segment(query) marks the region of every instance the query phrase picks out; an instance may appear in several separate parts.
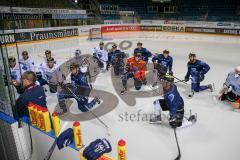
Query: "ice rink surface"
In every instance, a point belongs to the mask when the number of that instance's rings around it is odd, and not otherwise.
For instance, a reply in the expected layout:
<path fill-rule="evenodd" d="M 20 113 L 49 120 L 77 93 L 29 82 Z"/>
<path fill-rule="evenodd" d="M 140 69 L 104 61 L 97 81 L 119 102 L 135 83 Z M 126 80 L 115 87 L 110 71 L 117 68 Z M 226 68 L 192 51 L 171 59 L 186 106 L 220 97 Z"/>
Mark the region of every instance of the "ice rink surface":
<path fill-rule="evenodd" d="M 185 102 L 185 107 L 186 113 L 191 109 L 193 113 L 197 113 L 198 117 L 197 123 L 191 127 L 177 130 L 178 138 L 182 154 L 182 160 L 240 160 L 240 154 L 239 150 L 240 144 L 239 136 L 240 134 L 240 112 L 236 112 L 232 111 L 229 104 L 224 102 L 219 102 L 215 98 L 222 86 L 228 73 L 240 64 L 240 37 L 197 34 L 170 33 L 158 32 L 123 32 L 119 33 L 114 33 L 104 34 L 104 42 L 114 42 L 117 44 L 124 40 L 132 41 L 133 46 L 125 52 L 132 53 L 138 41 L 142 42 L 144 46 L 152 52 L 161 52 L 165 49 L 170 50 L 170 55 L 174 57 L 173 69 L 174 75 L 182 79 L 186 75 L 188 56 L 189 52 L 196 52 L 197 58 L 206 62 L 210 65 L 211 69 L 207 74 L 203 84 L 215 83 L 215 92 L 212 93 L 207 91 L 195 94 L 193 98 L 189 99 L 187 95 L 190 90 L 190 85 L 178 84 L 178 88 Z M 177 149 L 173 130 L 167 125 L 151 125 L 144 119 L 135 117 L 133 121 L 122 120 L 121 115 L 127 114 L 141 115 L 153 113 L 153 101 L 158 98 L 157 96 L 144 98 L 137 98 L 136 106 L 128 106 L 117 94 L 112 84 L 111 77 L 111 73 L 100 73 L 93 85 L 93 88 L 111 93 L 118 97 L 119 102 L 116 108 L 110 112 L 100 117 L 109 127 L 111 136 L 107 136 L 105 127 L 95 119 L 88 121 L 81 122 L 82 131 L 84 144 L 88 144 L 95 139 L 104 137 L 110 140 L 114 150 L 110 153 L 113 157 L 117 156 L 117 141 L 122 138 L 126 140 L 127 144 L 127 156 L 129 160 L 173 160 L 177 155 Z M 19 45 L 19 51 L 28 50 L 31 58 L 38 64 L 43 62 L 44 51 L 48 49 L 52 51 L 53 55 L 58 62 L 62 63 L 71 57 L 76 49 L 80 49 L 85 54 L 90 54 L 90 49 L 98 45 L 99 41 L 88 41 L 85 36 L 80 38 L 68 38 L 68 39 Z M 56 94 L 47 94 L 48 106 L 52 113 L 57 103 Z M 76 102 L 74 101 L 70 108 L 70 112 L 76 112 Z M 72 122 L 64 122 L 66 128 L 72 126 Z M 10 54 L 15 51 L 14 47 L 9 49 Z"/>

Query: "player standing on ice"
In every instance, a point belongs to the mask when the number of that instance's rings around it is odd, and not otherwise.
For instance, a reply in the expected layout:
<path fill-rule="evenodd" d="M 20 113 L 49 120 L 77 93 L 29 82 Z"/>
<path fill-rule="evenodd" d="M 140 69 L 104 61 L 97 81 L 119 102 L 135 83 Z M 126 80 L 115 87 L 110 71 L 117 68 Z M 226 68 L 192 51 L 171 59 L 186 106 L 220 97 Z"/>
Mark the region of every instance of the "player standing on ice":
<path fill-rule="evenodd" d="M 160 82 L 163 88 L 163 99 L 159 99 L 154 101 L 154 118 L 153 116 L 150 120 L 150 123 L 161 123 L 162 121 L 162 111 L 169 111 L 170 115 L 170 118 L 169 123 L 173 128 L 180 127 L 186 127 L 192 125 L 195 121 L 196 123 L 196 117 L 195 115 L 191 115 L 188 119 L 184 118 L 184 103 L 183 99 L 180 95 L 178 91 L 177 86 L 173 83 L 174 79 L 172 78 L 166 78 L 168 77 L 161 79 L 161 81 Z"/>
<path fill-rule="evenodd" d="M 127 90 L 127 83 L 128 79 L 133 78 L 134 80 L 134 85 L 136 90 L 140 90 L 143 83 L 145 86 L 147 83 L 145 76 L 146 66 L 147 63 L 146 62 L 142 60 L 142 56 L 141 53 L 136 53 L 135 52 L 134 57 L 129 58 L 127 61 L 126 68 L 126 72 L 122 75 L 122 79 L 123 89 L 121 92 L 121 94 L 124 94 Z"/>
<path fill-rule="evenodd" d="M 90 84 L 89 84 L 87 76 L 89 75 L 89 70 L 88 66 L 84 65 L 83 64 L 80 68 L 78 64 L 74 63 L 73 62 L 70 66 L 71 76 L 71 83 L 67 84 L 61 83 L 60 85 L 62 89 L 62 90 L 58 92 L 58 99 L 59 105 L 63 112 L 59 113 L 61 115 L 67 112 L 67 107 L 65 101 L 65 99 L 74 98 L 77 100 L 79 110 L 80 110 L 83 112 L 87 112 L 91 109 L 97 104 L 95 103 L 100 103 L 100 101 L 98 97 L 95 97 L 92 101 L 88 102 L 88 98 L 92 89 Z"/>
<path fill-rule="evenodd" d="M 227 100 L 233 103 L 232 106 L 235 109 L 240 109 L 240 66 L 239 66 L 235 68 L 235 71 L 229 73 L 223 86 L 222 91 L 221 89 L 220 93 L 221 94 L 219 98 L 221 101 Z"/>
<path fill-rule="evenodd" d="M 125 63 L 124 62 L 124 58 L 126 58 L 126 57 L 125 53 L 120 51 L 121 50 L 118 50 L 116 45 L 113 45 L 111 50 L 108 54 L 108 60 L 109 64 L 111 64 L 113 66 L 114 70 L 114 72 L 116 76 L 121 75 L 124 73 L 124 67 Z"/>
<path fill-rule="evenodd" d="M 104 48 L 104 44 L 105 43 L 101 42 L 99 43 L 99 47 L 96 47 L 92 49 L 93 57 L 97 60 L 98 66 L 101 70 L 102 68 L 102 71 L 106 71 L 107 67 L 108 57 L 108 53 Z"/>
<path fill-rule="evenodd" d="M 148 62 L 148 60 L 152 55 L 152 53 L 145 48 L 142 47 L 143 44 L 140 42 L 137 43 L 137 48 L 134 49 L 134 54 L 141 53 L 142 55 L 142 60 L 145 60 L 143 61 Z"/>
<path fill-rule="evenodd" d="M 22 66 L 23 72 L 27 71 L 31 71 L 35 72 L 35 66 L 33 65 L 35 65 L 33 61 L 33 59 L 32 61 L 29 57 L 29 55 L 27 51 L 23 51 L 22 54 L 22 59 L 20 59 L 20 63 Z"/>
<path fill-rule="evenodd" d="M 191 87 L 191 91 L 188 96 L 191 97 L 194 95 L 194 92 L 204 91 L 205 90 L 210 89 L 211 93 L 213 90 L 213 86 L 211 84 L 202 86 L 200 86 L 200 83 L 204 80 L 205 76 L 205 75 L 210 69 L 209 65 L 204 62 L 200 61 L 201 60 L 196 59 L 196 54 L 192 53 L 190 53 L 189 56 L 189 61 L 187 65 L 188 66 L 188 70 L 186 75 L 185 78 L 185 82 L 189 81 L 190 75 L 191 77 L 191 82 L 192 80 Z"/>
<path fill-rule="evenodd" d="M 159 77 L 158 75 L 162 72 L 166 73 L 168 70 L 169 75 L 173 75 L 172 68 L 173 63 L 173 59 L 169 54 L 169 50 L 165 50 L 164 49 L 163 54 L 159 54 L 153 57 L 152 59 L 153 65 L 154 63 L 153 78 L 153 83 L 152 87 L 155 87 L 157 85 L 158 77 Z"/>

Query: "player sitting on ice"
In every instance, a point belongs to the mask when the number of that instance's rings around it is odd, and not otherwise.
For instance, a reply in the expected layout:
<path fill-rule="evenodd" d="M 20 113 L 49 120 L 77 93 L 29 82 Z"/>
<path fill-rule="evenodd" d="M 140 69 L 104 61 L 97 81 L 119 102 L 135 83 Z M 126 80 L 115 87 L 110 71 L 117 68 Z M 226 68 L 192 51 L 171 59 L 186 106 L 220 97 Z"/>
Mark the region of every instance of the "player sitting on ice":
<path fill-rule="evenodd" d="M 23 72 L 27 71 L 31 71 L 35 72 L 35 68 L 33 60 L 32 61 L 29 57 L 29 55 L 27 51 L 23 51 L 22 54 L 22 59 L 20 59 L 20 64 L 22 65 L 22 69 L 25 71 Z"/>
<path fill-rule="evenodd" d="M 145 76 L 146 66 L 146 62 L 142 60 L 142 56 L 141 53 L 136 53 L 135 52 L 134 57 L 128 58 L 126 66 L 126 72 L 122 75 L 122 79 L 123 89 L 121 92 L 121 94 L 124 94 L 127 90 L 127 83 L 128 79 L 133 78 L 134 80 L 134 85 L 136 90 L 140 90 L 143 83 L 145 86 L 147 83 Z"/>
<path fill-rule="evenodd" d="M 37 79 L 37 80 L 41 86 L 43 86 L 47 84 L 49 87 L 50 92 L 52 93 L 56 93 L 57 91 L 57 87 L 58 85 L 56 81 L 52 79 L 54 78 L 52 77 L 57 77 L 53 74 L 56 74 L 58 70 L 60 70 L 59 66 L 55 64 L 55 62 L 54 58 L 50 57 L 52 58 L 47 59 L 47 63 L 45 66 L 44 64 L 40 64 L 38 71 L 37 73 L 36 71 Z M 65 77 L 64 75 L 61 76 Z"/>
<path fill-rule="evenodd" d="M 163 69 L 165 73 L 167 70 L 169 74 L 169 75 L 173 75 L 172 68 L 173 63 L 173 59 L 170 55 L 169 57 L 169 50 L 165 50 L 164 49 L 163 54 L 159 54 L 153 57 L 152 59 L 153 65 L 154 63 L 153 78 L 153 83 L 152 87 L 155 87 L 157 85 L 158 77 L 160 76 L 158 76 L 160 72 L 164 72 L 162 71 Z"/>
<path fill-rule="evenodd" d="M 204 62 L 200 61 L 201 60 L 196 59 L 196 54 L 192 53 L 190 53 L 189 56 L 189 61 L 187 65 L 188 66 L 188 70 L 186 75 L 185 77 L 185 81 L 188 82 L 191 75 L 191 82 L 192 80 L 191 87 L 191 91 L 188 96 L 191 97 L 194 95 L 194 92 L 197 92 L 205 90 L 210 89 L 211 93 L 213 90 L 213 86 L 211 84 L 202 86 L 200 86 L 200 83 L 204 80 L 205 76 L 205 75 L 210 69 L 209 65 Z"/>
<path fill-rule="evenodd" d="M 83 112 L 87 112 L 91 109 L 97 104 L 95 103 L 100 103 L 100 101 L 98 97 L 95 97 L 92 101 L 88 102 L 88 98 L 92 89 L 87 77 L 89 74 L 89 69 L 87 65 L 82 65 L 84 66 L 79 67 L 79 65 L 75 63 L 73 63 L 70 65 L 71 77 L 71 83 L 66 84 L 62 83 L 60 85 L 62 89 L 62 90 L 58 92 L 58 99 L 59 105 L 63 112 L 59 113 L 61 115 L 67 112 L 67 107 L 64 99 L 75 98 L 78 104 L 78 108 Z"/>
<path fill-rule="evenodd" d="M 239 66 L 235 68 L 235 71 L 229 73 L 223 86 L 222 90 L 220 92 L 221 96 L 218 98 L 223 101 L 226 100 L 232 102 L 232 107 L 235 109 L 240 109 L 240 77 L 240 66 Z"/>
<path fill-rule="evenodd" d="M 137 48 L 134 49 L 134 54 L 141 53 L 142 55 L 142 60 L 145 60 L 143 61 L 148 62 L 148 60 L 152 55 L 152 53 L 145 48 L 142 47 L 143 44 L 140 42 L 137 43 Z"/>
<path fill-rule="evenodd" d="M 170 115 L 169 123 L 173 128 L 180 127 L 186 127 L 192 125 L 195 121 L 196 123 L 196 117 L 195 115 L 191 115 L 188 119 L 184 118 L 184 103 L 183 99 L 180 95 L 178 91 L 177 87 L 173 82 L 173 80 L 175 79 L 166 77 L 162 79 L 161 80 L 160 82 L 163 88 L 163 99 L 159 99 L 154 101 L 154 118 L 153 116 L 150 120 L 150 123 L 161 123 L 162 121 L 162 111 L 169 111 Z"/>
<path fill-rule="evenodd" d="M 108 55 L 108 61 L 110 65 L 111 63 L 114 69 L 114 72 L 116 76 L 121 75 L 124 73 L 124 67 L 125 63 L 124 62 L 124 58 L 126 58 L 126 57 L 125 53 L 120 51 L 121 50 L 118 50 L 116 45 L 113 45 L 111 50 Z"/>
<path fill-rule="evenodd" d="M 107 67 L 108 57 L 108 53 L 104 48 L 104 44 L 105 43 L 101 42 L 99 43 L 99 47 L 96 47 L 92 49 L 93 57 L 97 60 L 98 66 L 101 70 L 102 68 L 102 71 L 106 71 Z"/>

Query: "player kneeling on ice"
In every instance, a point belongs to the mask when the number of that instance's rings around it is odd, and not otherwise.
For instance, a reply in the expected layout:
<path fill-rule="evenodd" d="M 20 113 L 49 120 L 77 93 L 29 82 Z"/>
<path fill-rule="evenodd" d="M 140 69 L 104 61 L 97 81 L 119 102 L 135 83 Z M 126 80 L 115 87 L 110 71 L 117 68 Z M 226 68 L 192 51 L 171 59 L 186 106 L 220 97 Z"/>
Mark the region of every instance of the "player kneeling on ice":
<path fill-rule="evenodd" d="M 153 78 L 153 83 L 152 87 L 155 87 L 157 84 L 158 79 L 159 75 L 159 74 L 164 73 L 166 74 L 168 70 L 169 75 L 173 75 L 172 68 L 173 63 L 173 59 L 170 55 L 169 57 L 169 50 L 165 50 L 164 49 L 163 54 L 159 54 L 153 57 L 152 59 L 153 65 L 154 63 Z"/>
<path fill-rule="evenodd" d="M 183 99 L 180 95 L 177 89 L 177 87 L 173 82 L 173 78 L 165 78 L 160 80 L 160 82 L 163 88 L 163 99 L 159 99 L 154 101 L 154 118 L 153 116 L 150 120 L 150 123 L 161 123 L 162 121 L 161 114 L 162 116 L 162 111 L 169 111 L 170 115 L 170 118 L 169 123 L 173 128 L 180 127 L 186 127 L 193 124 L 195 121 L 196 123 L 196 117 L 195 115 L 191 115 L 188 119 L 184 118 L 184 103 Z"/>
<path fill-rule="evenodd" d="M 108 56 L 108 52 L 104 49 L 104 44 L 105 43 L 101 42 L 99 43 L 99 47 L 96 47 L 92 49 L 93 56 L 97 62 L 98 66 L 102 71 L 106 71 L 107 69 Z"/>
<path fill-rule="evenodd" d="M 219 99 L 223 101 L 226 100 L 227 100 L 233 103 L 232 106 L 235 109 L 240 109 L 240 66 L 239 66 L 235 68 L 235 71 L 229 73 L 223 86 L 222 90 L 220 92 L 221 95 L 220 95 Z"/>
<path fill-rule="evenodd" d="M 100 101 L 99 97 L 95 97 L 92 101 L 88 102 L 88 98 L 92 89 L 90 84 L 89 84 L 87 76 L 89 75 L 89 70 L 88 66 L 84 65 L 80 67 L 79 66 L 78 64 L 74 63 L 73 62 L 70 66 L 71 76 L 71 80 L 72 82 L 67 84 L 61 83 L 60 85 L 62 89 L 62 90 L 58 92 L 58 99 L 59 105 L 63 112 L 59 113 L 61 115 L 67 112 L 67 108 L 66 106 L 65 99 L 73 98 L 77 100 L 79 110 L 80 110 L 83 112 L 87 112 L 97 104 L 95 103 L 100 103 Z"/>
<path fill-rule="evenodd" d="M 204 91 L 205 90 L 210 89 L 211 93 L 213 90 L 213 86 L 211 84 L 202 86 L 200 86 L 200 83 L 204 80 L 205 76 L 205 75 L 210 69 L 209 65 L 204 62 L 200 61 L 201 60 L 196 59 L 196 54 L 192 53 L 190 53 L 189 56 L 189 61 L 187 65 L 188 66 L 188 70 L 186 75 L 185 78 L 185 82 L 189 81 L 190 75 L 191 77 L 191 92 L 189 93 L 189 97 L 192 97 L 194 94 L 194 92 Z"/>
<path fill-rule="evenodd" d="M 133 55 L 135 56 L 130 58 L 127 60 L 126 68 L 126 72 L 122 75 L 122 79 L 123 89 L 121 92 L 121 94 L 124 94 L 127 90 L 127 83 L 128 79 L 133 78 L 134 80 L 134 85 L 136 90 L 140 90 L 142 85 L 146 85 L 147 83 L 145 76 L 146 66 L 147 63 L 146 62 L 142 60 L 142 56 L 141 53 L 137 53 Z"/>

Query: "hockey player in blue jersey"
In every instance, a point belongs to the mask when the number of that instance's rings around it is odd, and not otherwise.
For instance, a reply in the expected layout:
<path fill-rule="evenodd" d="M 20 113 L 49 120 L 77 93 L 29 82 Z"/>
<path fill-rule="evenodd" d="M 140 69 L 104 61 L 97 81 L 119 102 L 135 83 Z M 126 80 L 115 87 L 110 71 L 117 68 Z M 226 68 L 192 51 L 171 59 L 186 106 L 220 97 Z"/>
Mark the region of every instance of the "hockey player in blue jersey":
<path fill-rule="evenodd" d="M 213 90 L 213 86 L 211 84 L 207 85 L 205 85 L 201 86 L 200 83 L 204 80 L 205 76 L 206 73 L 210 70 L 210 66 L 204 62 L 200 61 L 201 60 L 196 59 L 196 55 L 197 54 L 191 53 L 189 55 L 189 61 L 187 65 L 188 66 L 188 70 L 186 75 L 185 77 L 185 81 L 188 82 L 191 75 L 191 91 L 188 96 L 191 97 L 194 95 L 194 92 L 204 91 L 205 90 L 210 89 L 211 93 Z"/>
<path fill-rule="evenodd" d="M 121 50 L 118 50 L 116 45 L 113 45 L 111 50 L 108 54 L 108 62 L 109 66 L 111 64 L 113 66 L 115 75 L 118 75 L 116 76 L 123 74 L 124 72 L 124 68 L 125 64 L 124 62 L 124 58 L 126 58 L 126 54 L 125 53 L 120 51 Z"/>
<path fill-rule="evenodd" d="M 63 112 L 59 113 L 61 115 L 67 112 L 67 108 L 65 103 L 65 99 L 74 98 L 77 100 L 79 110 L 80 110 L 83 112 L 87 112 L 97 104 L 95 103 L 100 103 L 100 101 L 98 97 L 95 97 L 92 101 L 88 102 L 88 98 L 92 89 L 90 84 L 89 84 L 87 76 L 91 73 L 89 73 L 89 69 L 88 67 L 84 65 L 80 67 L 79 66 L 78 64 L 74 63 L 73 62 L 70 66 L 71 76 L 71 83 L 66 84 L 62 83 L 60 85 L 62 89 L 62 90 L 58 92 L 58 99 L 59 105 Z"/>
<path fill-rule="evenodd" d="M 162 111 L 169 111 L 170 117 L 169 122 L 170 126 L 174 128 L 179 127 L 186 127 L 192 125 L 195 121 L 196 123 L 196 116 L 194 115 L 192 115 L 188 118 L 184 118 L 184 103 L 183 99 L 180 95 L 178 91 L 177 87 L 173 82 L 173 78 L 171 77 L 165 77 L 160 80 L 161 85 L 163 88 L 163 99 L 159 99 L 154 101 L 154 116 L 150 119 L 150 123 L 161 123 L 162 121 Z"/>
<path fill-rule="evenodd" d="M 226 100 L 231 101 L 229 102 L 236 103 L 240 98 L 240 66 L 237 66 L 234 71 L 229 73 L 223 86 L 222 90 L 220 91 L 220 95 L 219 99 L 223 101 Z M 236 108 L 235 106 L 234 108 Z"/>
<path fill-rule="evenodd" d="M 159 54 L 153 57 L 152 59 L 153 65 L 154 63 L 153 78 L 153 83 L 152 87 L 155 87 L 157 84 L 158 79 L 159 75 L 162 72 L 166 73 L 168 70 L 169 75 L 173 75 L 172 68 L 173 63 L 173 59 L 169 54 L 169 50 L 165 50 L 164 49 L 163 54 Z"/>
<path fill-rule="evenodd" d="M 143 44 L 140 42 L 137 43 L 137 48 L 134 49 L 134 54 L 141 53 L 142 57 L 142 60 L 146 61 L 147 63 L 148 61 L 148 60 L 152 55 L 152 53 L 148 50 L 147 49 L 142 47 Z"/>

